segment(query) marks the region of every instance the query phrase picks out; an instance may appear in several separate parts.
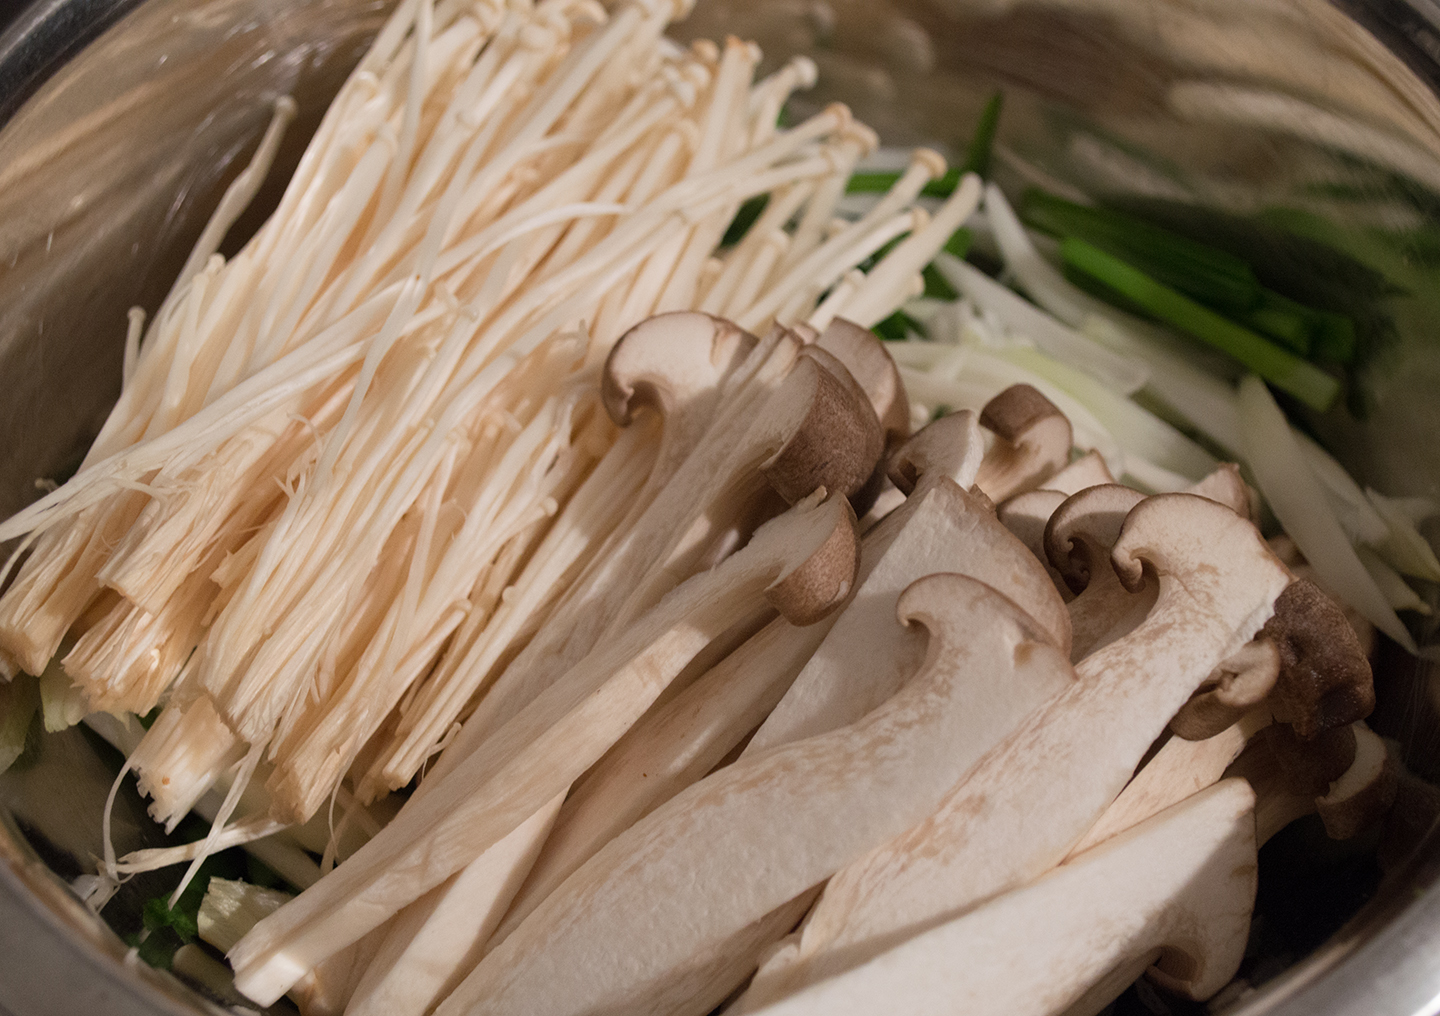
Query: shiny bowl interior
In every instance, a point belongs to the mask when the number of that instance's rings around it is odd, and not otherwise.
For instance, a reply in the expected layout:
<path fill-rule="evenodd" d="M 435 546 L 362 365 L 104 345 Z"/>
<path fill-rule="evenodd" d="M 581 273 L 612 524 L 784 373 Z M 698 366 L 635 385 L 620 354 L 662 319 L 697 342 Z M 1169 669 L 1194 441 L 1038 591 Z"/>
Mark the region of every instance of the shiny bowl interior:
<path fill-rule="evenodd" d="M 959 155 L 981 105 L 997 86 L 1007 95 L 994 171 L 1003 183 L 1039 182 L 1232 225 L 1272 206 L 1303 207 L 1336 219 L 1440 227 L 1440 10 L 1423 3 L 1262 0 L 704 0 L 676 34 L 717 38 L 730 33 L 759 40 L 771 66 L 790 53 L 809 52 L 821 69 L 820 86 L 796 100 L 796 112 L 843 100 L 891 145 L 924 144 Z M 264 191 L 221 249 L 231 253 L 272 205 L 326 104 L 385 16 L 386 0 L 148 0 L 144 3 L 52 1 L 32 6 L 0 39 L 0 254 L 0 518 L 36 497 L 35 480 L 72 470 L 117 395 L 127 308 L 156 308 L 218 197 L 254 148 L 276 95 L 293 94 L 302 109 Z M 47 739 L 27 768 L 0 781 L 0 1014 L 193 1012 L 211 1005 L 169 976 L 126 961 L 124 944 L 65 887 L 99 848 L 99 802 L 73 774 L 105 763 L 81 733 Z M 1294 856 L 1272 854 L 1269 870 L 1292 869 L 1266 919 L 1297 928 L 1251 978 L 1257 990 L 1231 993 L 1225 1012 L 1417 1016 L 1440 1007 L 1440 838 L 1432 836 L 1406 865 L 1384 878 L 1359 854 L 1332 851 L 1316 871 L 1293 871 Z M 1440 495 L 1440 316 L 1419 299 L 1398 343 L 1368 373 L 1363 419 L 1342 410 L 1308 421 L 1361 480 L 1394 494 Z M 1391 647 L 1378 660 L 1376 730 L 1402 741 L 1408 766 L 1440 782 L 1440 690 L 1431 669 Z M 133 792 L 117 805 L 116 844 L 122 851 L 157 842 Z M 142 879 L 126 890 L 143 899 Z"/>

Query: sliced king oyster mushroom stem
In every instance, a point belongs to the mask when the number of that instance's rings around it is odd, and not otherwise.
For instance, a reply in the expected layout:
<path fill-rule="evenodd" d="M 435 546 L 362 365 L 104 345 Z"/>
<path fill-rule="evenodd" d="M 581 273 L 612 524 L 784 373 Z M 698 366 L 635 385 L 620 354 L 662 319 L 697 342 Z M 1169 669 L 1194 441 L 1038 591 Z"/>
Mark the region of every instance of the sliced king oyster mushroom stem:
<path fill-rule="evenodd" d="M 931 636 L 921 670 L 902 690 L 850 725 L 742 758 L 670 800 L 604 847 L 523 921 L 436 1012 L 441 1014 L 538 1012 L 657 1011 L 704 1014 L 736 986 L 701 977 L 718 947 L 927 814 L 968 767 L 1036 707 L 1066 689 L 1073 677 L 1064 656 L 1028 615 L 982 582 L 944 573 L 918 580 L 899 599 L 899 617 L 924 624 Z"/>
<path fill-rule="evenodd" d="M 758 1001 L 777 998 L 839 973 L 989 898 L 1034 878 L 1060 862 L 1119 793 L 1156 736 L 1215 667 L 1256 634 L 1291 578 L 1249 522 L 1213 501 L 1184 493 L 1146 498 L 1129 512 L 1109 559 L 1128 589 L 1158 581 L 1158 600 L 1141 626 L 1079 662 L 1076 682 L 1036 712 L 980 761 L 927 819 L 832 877 L 800 934 L 798 947 L 775 955 L 749 988 Z"/>
<path fill-rule="evenodd" d="M 947 462 L 938 449 L 913 464 L 923 478 L 908 500 L 863 538 L 855 592 L 842 610 L 811 626 L 799 627 L 777 618 L 669 703 L 637 724 L 574 788 L 533 872 L 495 937 L 501 941 L 572 872 L 612 838 L 680 790 L 703 777 L 760 724 L 744 753 L 845 725 L 886 699 L 916 672 L 923 654 L 923 636 L 894 623 L 896 603 L 905 586 L 926 575 L 942 572 L 995 577 L 1009 597 L 1049 623 L 1053 640 L 1062 645 L 1068 636 L 1063 613 L 1018 547 L 1008 546 L 987 512 L 962 490 L 978 466 L 980 437 L 973 427 L 960 433 Z"/>
<path fill-rule="evenodd" d="M 742 1006 L 739 1012 L 783 1016 L 859 1016 L 882 1012 L 932 1013 L 953 1012 L 989 1016 L 1093 1016 L 1147 967 L 1167 988 L 1194 998 L 1209 998 L 1229 980 L 1243 957 L 1256 889 L 1255 794 L 1243 780 L 1225 780 L 1022 886 L 1008 891 L 784 999 L 759 1008 Z"/>
<path fill-rule="evenodd" d="M 1369 713 L 1374 698 L 1369 666 L 1350 627 L 1335 619 L 1338 608 L 1326 598 L 1313 596 L 1311 583 L 1296 579 L 1276 601 L 1276 612 L 1254 639 L 1218 666 L 1199 690 L 1169 722 L 1173 734 L 1144 765 L 1071 853 L 1082 851 L 1217 781 L 1254 739 L 1299 746 L 1290 755 L 1301 759 L 1313 755 L 1307 746 L 1337 731 L 1348 739 L 1351 726 Z M 1289 653 L 1283 657 L 1276 643 L 1290 639 L 1285 632 L 1312 632 L 1317 629 L 1329 629 L 1327 653 L 1318 661 L 1313 654 Z M 1331 770 L 1309 797 L 1317 796 L 1350 763 L 1347 755 L 1342 766 Z M 1279 712 L 1298 719 L 1298 726 L 1275 721 Z"/>
<path fill-rule="evenodd" d="M 474 860 L 561 793 L 623 735 L 694 655 L 752 609 L 761 595 L 785 615 L 802 624 L 817 620 L 844 600 L 852 588 L 858 557 L 858 535 L 849 501 L 817 493 L 758 530 L 751 543 L 711 571 L 686 581 L 622 636 L 597 648 L 546 690 L 344 864 L 252 930 L 231 953 L 238 988 L 250 998 L 269 1005 L 322 959 L 348 945 Z"/>
<path fill-rule="evenodd" d="M 869 400 L 842 363 L 819 348 L 802 348 L 796 336 L 776 328 L 762 343 L 725 321 L 703 314 L 682 311 L 651 318 L 624 335 L 609 356 L 601 385 L 607 409 L 618 424 L 629 424 L 644 406 L 659 410 L 664 420 L 660 453 L 637 503 L 639 508 L 680 504 L 697 483 L 714 482 L 691 458 L 714 463 L 715 455 L 735 457 L 735 448 L 715 439 L 711 429 L 749 441 L 757 428 L 740 410 L 755 408 L 754 384 L 770 377 L 776 388 L 772 399 L 796 400 L 795 371 L 818 381 L 821 405 L 782 448 L 783 464 L 741 458 L 728 499 L 739 506 L 722 509 L 719 526 L 752 512 L 748 505 L 765 506 L 743 535 L 776 510 L 762 492 L 766 477 L 794 485 L 813 479 L 851 489 L 865 463 L 879 456 L 878 428 L 865 409 Z M 473 862 L 472 867 L 408 906 L 395 923 L 353 1006 L 358 1014 L 371 1004 L 396 1015 L 427 1008 L 478 959 L 536 859 L 566 795 L 562 794 Z M 618 581 L 619 564 L 658 560 L 654 549 L 675 521 L 664 510 L 632 510 L 633 524 L 622 523 L 611 542 L 623 548 L 597 559 L 609 563 L 585 581 L 556 619 L 582 626 L 566 632 L 566 655 L 610 636 L 595 631 L 622 596 L 627 597 L 609 626 L 611 634 L 621 631 L 634 604 L 655 599 L 702 565 L 695 556 L 652 570 L 647 579 Z M 497 724 L 539 692 L 565 654 L 538 662 L 533 643 L 504 673 L 440 761 L 434 776 L 442 776 Z M 842 348 L 848 359 L 878 378 L 887 404 L 903 400 L 903 393 L 883 383 L 888 355 L 872 336 L 872 346 L 853 340 Z M 403 959 L 422 941 L 446 935 L 447 948 L 429 950 L 425 977 L 407 974 Z M 808 426 L 833 436 L 829 448 L 792 448 Z M 797 352 L 826 369 L 818 374 L 794 357 Z M 845 416 L 860 421 L 849 428 L 855 439 L 845 439 Z M 831 378 L 849 394 L 836 402 Z M 388 966 L 394 973 L 388 980 L 378 972 Z M 831 391 L 829 415 L 823 404 Z"/>

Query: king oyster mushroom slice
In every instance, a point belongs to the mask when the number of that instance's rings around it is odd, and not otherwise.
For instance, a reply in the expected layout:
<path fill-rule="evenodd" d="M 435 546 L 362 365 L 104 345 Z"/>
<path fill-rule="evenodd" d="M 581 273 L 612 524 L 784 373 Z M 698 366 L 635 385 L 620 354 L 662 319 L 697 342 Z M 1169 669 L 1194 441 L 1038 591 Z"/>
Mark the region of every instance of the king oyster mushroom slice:
<path fill-rule="evenodd" d="M 929 515 L 935 522 L 922 528 L 909 524 L 896 540 L 905 542 L 904 552 L 888 555 L 853 601 L 746 748 L 746 755 L 841 727 L 856 720 L 894 694 L 916 670 L 923 651 L 923 640 L 914 632 L 891 623 L 900 590 L 926 573 L 953 572 L 986 581 L 1031 616 L 1057 649 L 1068 656 L 1069 619 L 1062 601 L 1036 559 L 999 523 L 982 502 L 943 477 L 919 487 L 908 499 L 923 508 L 934 503 L 940 510 Z"/>
<path fill-rule="evenodd" d="M 1259 842 L 1263 843 L 1291 822 L 1306 815 L 1318 813 L 1330 839 L 1347 840 L 1380 823 L 1395 802 L 1399 771 L 1383 740 L 1360 721 L 1334 729 L 1310 741 L 1301 740 L 1284 726 L 1271 727 L 1257 736 L 1225 774 L 1246 778 L 1258 793 L 1257 824 Z"/>
<path fill-rule="evenodd" d="M 879 419 L 887 447 L 896 447 L 910 436 L 910 408 L 907 395 L 897 366 L 882 341 L 870 330 L 844 318 L 835 318 L 815 340 L 815 344 L 834 356 L 843 364 L 865 391 Z"/>
<path fill-rule="evenodd" d="M 842 1016 L 892 1012 L 921 1013 L 962 1012 L 970 1016 L 1092 1016 L 1147 966 L 1164 986 L 1201 1000 L 1217 992 L 1233 975 L 1243 956 L 1255 894 L 1257 869 L 1253 793 L 1243 780 L 1229 780 L 1210 788 L 1024 886 L 1012 890 L 782 1000 L 757 1009 L 742 1005 L 738 1011 L 778 1016 Z"/>
<path fill-rule="evenodd" d="M 838 359 L 861 386 L 875 411 L 880 424 L 887 453 L 899 447 L 911 434 L 910 404 L 898 368 L 883 342 L 872 331 L 846 319 L 836 317 L 814 340 L 815 345 Z M 894 497 L 882 461 L 865 485 L 851 500 L 862 519 L 884 493 L 891 492 L 892 506 Z"/>
<path fill-rule="evenodd" d="M 1068 605 L 1073 634 L 1072 660 L 1079 660 L 1136 628 L 1149 614 L 1158 593 L 1154 583 L 1146 583 L 1136 592 L 1127 587 L 1109 564 L 1109 555 L 1129 511 L 1144 499 L 1144 495 L 1125 486 L 1112 484 L 1089 487 L 1071 496 L 1053 510 L 1042 537 L 1047 559 L 1075 595 Z"/>
<path fill-rule="evenodd" d="M 1168 727 L 1177 737 L 1189 741 L 1208 740 L 1236 724 L 1242 717 L 1269 697 L 1280 676 L 1282 665 L 1280 652 L 1275 643 L 1262 637 L 1254 640 L 1221 665 L 1208 681 L 1172 719 Z"/>
<path fill-rule="evenodd" d="M 344 1012 L 349 1016 L 421 1016 L 447 995 L 480 958 L 487 943 L 554 825 L 564 797 L 561 793 L 455 875 L 400 911 L 389 925 L 378 949 L 359 977 Z"/>
<path fill-rule="evenodd" d="M 989 498 L 997 504 L 1019 493 L 1037 488 L 1068 463 L 1074 434 L 1068 418 L 1037 390 L 1027 384 L 1015 384 L 996 395 L 982 409 L 979 422 L 997 436 L 987 454 L 975 481 Z"/>
<path fill-rule="evenodd" d="M 715 947 L 823 881 L 832 872 L 922 818 L 980 755 L 1044 702 L 1071 685 L 1072 668 L 1030 617 L 983 582 L 943 573 L 920 579 L 899 598 L 899 617 L 924 624 L 931 636 L 921 672 L 894 696 L 850 726 L 742 758 L 686 790 L 614 839 L 549 897 L 484 960 L 437 1014 L 643 1012 L 705 1014 L 734 988 L 738 979 L 699 981 L 694 972 L 711 964 Z M 759 943 L 738 969 L 753 968 Z"/>
<path fill-rule="evenodd" d="M 1081 456 L 1044 481 L 1041 489 L 1060 492 L 1068 496 L 1088 487 L 1117 482 L 1099 452 L 1093 450 Z"/>
<path fill-rule="evenodd" d="M 1061 861 L 1116 797 L 1167 722 L 1215 668 L 1255 635 L 1291 578 L 1251 523 L 1213 501 L 1189 494 L 1161 494 L 1142 501 L 1128 514 L 1110 558 L 1126 588 L 1138 588 L 1149 572 L 1160 589 L 1154 606 L 1140 627 L 1080 661 L 1077 682 L 1041 708 L 979 762 L 927 819 L 837 874 L 830 881 L 801 932 L 798 948 L 777 956 L 758 973 L 750 991 L 774 999 L 836 974 L 995 895 L 1037 877 Z"/>
<path fill-rule="evenodd" d="M 1314 618 L 1301 623 L 1296 615 L 1305 610 L 1319 611 L 1323 620 L 1335 607 L 1295 589 L 1298 579 L 1276 601 L 1276 613 L 1255 638 L 1218 666 L 1196 695 L 1177 714 L 1168 725 L 1175 734 L 1149 759 L 1074 850 L 1085 849 L 1219 780 L 1253 737 L 1270 726 L 1275 703 L 1285 694 L 1287 715 L 1301 717 L 1303 729 L 1312 730 L 1311 740 L 1325 735 L 1318 720 L 1339 679 L 1347 690 L 1343 699 L 1357 707 L 1347 718 L 1359 719 L 1358 708 L 1373 700 L 1368 663 L 1357 642 L 1329 657 L 1331 679 L 1317 679 L 1310 670 L 1311 658 L 1295 654 L 1287 668 L 1273 636 L 1278 630 L 1315 628 Z M 1297 740 L 1292 726 L 1265 733 L 1286 743 Z M 1308 796 L 1318 795 L 1348 762 L 1348 758 Z M 1214 725 L 1234 717 L 1220 729 Z"/>
<path fill-rule="evenodd" d="M 629 422 L 642 404 L 663 413 L 670 407 L 682 408 L 678 427 L 661 428 L 662 448 L 634 506 L 553 609 L 546 623 L 495 679 L 436 766 L 442 773 L 469 753 L 593 648 L 628 592 L 621 578 L 633 578 L 650 566 L 677 520 L 673 504 L 654 511 L 654 504 L 706 442 L 713 429 L 772 393 L 792 367 L 799 348 L 795 340 L 778 330 L 752 344 L 744 333 L 708 315 L 683 313 L 650 319 L 628 332 L 613 349 L 607 365 L 625 373 L 602 381 L 605 405 L 619 423 Z M 676 377 L 665 375 L 665 357 L 629 355 L 622 348 L 632 339 L 647 353 L 664 334 L 700 347 L 675 351 Z M 695 391 L 703 364 L 713 359 L 717 370 L 708 380 L 717 393 L 713 406 L 708 395 Z M 709 460 L 681 482 L 694 484 L 694 474 L 707 475 Z M 711 459 L 717 454 L 712 442 L 708 454 Z M 643 374 L 637 361 L 649 363 Z"/>
<path fill-rule="evenodd" d="M 978 462 L 979 430 L 947 426 L 957 441 L 946 448 L 935 446 L 912 465 L 921 481 L 905 504 L 863 538 L 856 591 L 846 608 L 814 625 L 800 628 L 778 618 L 670 702 L 645 718 L 575 786 L 535 867 L 495 936 L 500 940 L 601 846 L 661 803 L 704 776 L 764 720 L 745 753 L 848 724 L 887 698 L 918 669 L 924 652 L 925 637 L 893 622 L 900 592 L 918 578 L 941 571 L 991 578 L 999 590 L 1037 619 L 1061 648 L 1068 636 L 1064 611 L 1030 559 L 1004 537 L 987 511 L 957 485 L 970 479 Z"/>
<path fill-rule="evenodd" d="M 457 765 L 334 872 L 256 926 L 230 953 L 238 990 L 264 1005 L 271 1004 L 311 967 L 363 935 L 475 859 L 562 793 L 634 723 L 694 655 L 753 609 L 761 595 L 797 624 L 816 621 L 850 594 L 858 561 L 858 540 L 853 512 L 842 497 L 821 501 L 819 492 L 761 528 L 747 546 L 712 571 L 686 581 L 618 638 L 604 642 Z"/>
<path fill-rule="evenodd" d="M 1218 468 L 1188 488 L 1188 492 L 1209 498 L 1225 505 L 1258 525 L 1260 504 L 1259 495 L 1243 481 L 1238 464 L 1232 463 L 1222 463 Z"/>
<path fill-rule="evenodd" d="M 605 565 L 615 567 L 645 555 L 643 543 L 635 539 L 634 527 L 648 506 L 699 443 L 717 415 L 722 398 L 764 370 L 778 349 L 790 350 L 789 340 L 777 332 L 764 343 L 730 323 L 702 313 L 679 312 L 657 315 L 630 329 L 611 350 L 601 379 L 602 401 L 615 423 L 630 427 L 638 413 L 654 412 L 663 420 L 658 448 L 644 484 L 602 550 L 555 609 L 550 622 L 487 690 L 483 706 L 468 720 L 430 774 L 429 787 L 592 647 L 604 600 L 593 595 L 606 576 Z M 540 844 L 554 819 L 561 800 L 555 800 L 474 862 L 475 872 L 456 874 L 448 891 L 437 888 L 410 905 L 390 929 L 352 1009 L 362 1015 L 370 999 L 389 1016 L 404 1016 L 412 1007 L 428 1005 L 427 995 L 454 973 L 445 969 L 446 959 L 459 963 L 484 944 L 524 876 Z M 395 961 L 418 950 L 426 954 L 429 979 L 405 975 L 406 966 Z M 495 665 L 496 655 L 481 654 L 480 672 Z M 381 973 L 395 969 L 403 985 L 391 985 Z M 522 602 L 530 590 L 523 590 L 514 602 Z M 423 944 L 443 940 L 444 947 Z"/>
<path fill-rule="evenodd" d="M 707 551 L 742 519 L 767 486 L 792 504 L 819 487 L 848 498 L 863 487 L 884 450 L 877 419 L 862 389 L 833 356 L 790 339 L 797 349 L 790 370 L 766 398 L 742 413 L 725 413 L 654 501 L 637 527 L 648 526 L 665 537 L 649 566 L 635 573 L 610 573 L 620 600 L 603 630 L 607 636 L 621 631 L 703 563 Z"/>
<path fill-rule="evenodd" d="M 1014 496 L 997 506 L 997 519 L 1018 538 L 1043 565 L 1065 603 L 1073 601 L 1076 595 L 1058 569 L 1051 564 L 1044 548 L 1044 533 L 1051 516 L 1069 495 L 1058 490 L 1041 488 Z M 1084 641 L 1089 642 L 1092 637 L 1087 635 Z"/>
<path fill-rule="evenodd" d="M 1350 726 L 1334 729 L 1312 741 L 1301 741 L 1285 726 L 1265 727 L 1226 771 L 1223 786 L 1242 777 L 1254 790 L 1254 841 L 1257 849 L 1292 821 L 1318 811 L 1332 839 L 1348 839 L 1381 822 L 1395 798 L 1396 770 L 1383 741 L 1358 721 Z M 1093 1016 L 1150 967 L 1159 953 L 1137 949 L 1066 1011 L 1063 1016 Z M 1148 975 L 1163 987 L 1202 1000 L 1218 990 L 1235 973 L 1246 936 L 1242 927 L 1231 960 L 1213 971 L 1220 979 L 1203 978 L 1203 988 L 1188 976 L 1183 980 L 1167 974 L 1163 964 Z M 1073 852 L 1063 867 L 1083 863 L 1086 857 L 1105 848 L 1092 846 Z M 1134 816 L 1137 822 L 1114 830 L 1122 837 L 1140 821 L 1154 822 L 1154 816 Z M 1197 794 L 1213 793 L 1215 783 L 1196 789 Z M 1097 912 L 1095 921 L 1102 925 L 1110 915 Z M 1170 814 L 1186 805 L 1170 804 Z"/>

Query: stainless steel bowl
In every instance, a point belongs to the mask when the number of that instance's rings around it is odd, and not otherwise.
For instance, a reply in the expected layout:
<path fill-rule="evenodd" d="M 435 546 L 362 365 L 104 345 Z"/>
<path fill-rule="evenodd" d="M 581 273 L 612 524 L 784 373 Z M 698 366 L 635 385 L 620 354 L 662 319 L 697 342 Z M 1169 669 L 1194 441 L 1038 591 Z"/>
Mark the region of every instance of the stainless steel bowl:
<path fill-rule="evenodd" d="M 1174 201 L 1241 215 L 1280 201 L 1344 219 L 1440 227 L 1440 4 L 1429 0 L 1065 0 L 704 0 L 680 34 L 756 37 L 773 58 L 805 50 L 820 64 L 822 84 L 799 104 L 843 99 L 892 144 L 926 143 L 955 153 L 991 89 L 1006 89 L 997 174 L 1153 203 Z M 218 196 L 258 140 L 276 94 L 294 94 L 302 109 L 272 176 L 283 181 L 328 100 L 383 18 L 387 0 L 39 0 L 10 18 L 0 37 L 0 505 L 1 518 L 35 497 L 34 480 L 73 468 L 117 394 L 126 309 L 137 304 L 154 310 Z M 126 961 L 124 944 L 77 900 L 64 881 L 100 849 L 95 785 L 82 772 L 104 763 L 81 734 L 48 738 L 25 771 L 0 782 L 0 1014 L 192 1013 L 212 1006 L 169 976 Z M 1428 1016 L 1440 1008 L 1440 836 L 1431 835 L 1408 862 L 1381 881 L 1360 879 L 1343 923 L 1297 963 L 1225 1010 L 1249 1015 Z M 1418 314 L 1369 379 L 1370 413 L 1363 422 L 1340 412 L 1311 421 L 1362 480 L 1396 494 L 1440 495 L 1440 315 Z M 1390 651 L 1377 666 L 1380 706 L 1372 724 L 1402 742 L 1411 769 L 1440 780 L 1440 687 L 1430 667 Z M 154 836 L 134 796 L 119 801 L 115 832 L 122 850 Z M 235 230 L 228 251 L 279 196 L 272 186 Z M 1323 181 L 1345 182 L 1352 200 L 1341 202 Z M 1304 887 L 1278 907 L 1303 903 Z"/>

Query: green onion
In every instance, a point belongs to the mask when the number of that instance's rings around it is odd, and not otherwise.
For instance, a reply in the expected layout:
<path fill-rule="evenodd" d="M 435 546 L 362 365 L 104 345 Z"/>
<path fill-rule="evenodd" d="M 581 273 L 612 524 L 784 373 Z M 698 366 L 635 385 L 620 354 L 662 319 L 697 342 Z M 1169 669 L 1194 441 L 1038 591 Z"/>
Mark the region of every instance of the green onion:
<path fill-rule="evenodd" d="M 932 264 L 926 266 L 922 271 L 922 277 L 925 285 L 923 296 L 948 302 L 953 301 L 959 296 L 958 292 Z"/>
<path fill-rule="evenodd" d="M 769 193 L 755 196 L 743 203 L 725 232 L 720 245 L 724 247 L 732 246 L 740 241 L 763 212 L 769 201 Z"/>
<path fill-rule="evenodd" d="M 855 172 L 849 179 L 846 186 L 846 193 L 882 193 L 888 190 L 899 180 L 901 173 L 893 171 Z"/>
<path fill-rule="evenodd" d="M 957 258 L 964 260 L 973 238 L 972 232 L 967 228 L 962 227 L 952 234 L 944 246 L 944 250 Z"/>
<path fill-rule="evenodd" d="M 1084 206 L 1032 189 L 1021 198 L 1020 215 L 1027 224 L 1059 237 L 1077 237 L 1131 264 L 1163 284 L 1222 311 L 1234 313 L 1250 310 L 1262 301 L 1262 288 L 1249 264 L 1225 251 L 1197 242 L 1130 215 L 1110 209 Z"/>
<path fill-rule="evenodd" d="M 1065 265 L 1089 275 L 1159 319 L 1227 353 L 1272 384 L 1320 412 L 1329 409 L 1339 391 L 1339 382 L 1332 376 L 1250 330 L 1227 319 L 1096 246 L 1078 238 L 1068 236 L 1060 246 Z"/>
<path fill-rule="evenodd" d="M 964 174 L 973 172 L 983 178 L 988 176 L 990 160 L 1003 102 L 1003 93 L 996 91 L 986 103 L 968 146 L 965 160 L 960 167 L 950 169 L 940 177 L 927 183 L 920 192 L 922 196 L 937 198 L 946 198 L 952 195 Z M 899 180 L 901 173 L 897 171 L 870 171 L 856 173 L 851 176 L 846 187 L 846 193 L 881 193 L 887 191 Z"/>
<path fill-rule="evenodd" d="M 973 172 L 983 178 L 988 178 L 992 150 L 1003 105 L 1003 92 L 996 91 L 989 99 L 984 107 L 969 145 L 964 163 L 956 173 L 956 183 L 951 185 L 952 190 L 958 183 L 958 179 L 966 173 Z"/>
<path fill-rule="evenodd" d="M 1237 319 L 1277 339 L 1296 352 L 1313 360 L 1344 365 L 1353 363 L 1356 352 L 1356 327 L 1354 321 L 1345 315 L 1304 305 L 1271 290 L 1262 290 L 1261 304 Z"/>
<path fill-rule="evenodd" d="M 1310 309 L 1270 290 L 1262 290 L 1261 301 L 1254 307 L 1235 316 L 1238 321 L 1277 340 L 1297 354 L 1307 357 L 1311 355 L 1318 324 Z"/>

